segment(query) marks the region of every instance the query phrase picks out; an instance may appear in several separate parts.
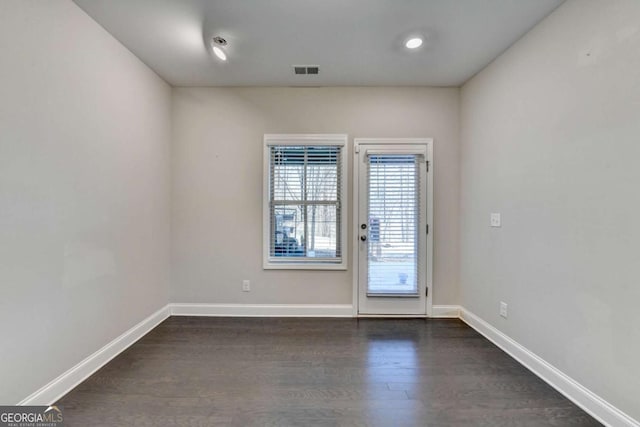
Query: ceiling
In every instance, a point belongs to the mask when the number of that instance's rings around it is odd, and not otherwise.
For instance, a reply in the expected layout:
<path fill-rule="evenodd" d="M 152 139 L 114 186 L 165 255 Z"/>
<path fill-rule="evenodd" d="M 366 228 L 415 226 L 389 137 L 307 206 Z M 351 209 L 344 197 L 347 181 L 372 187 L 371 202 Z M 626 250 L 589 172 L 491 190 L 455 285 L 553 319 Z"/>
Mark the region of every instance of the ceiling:
<path fill-rule="evenodd" d="M 359 85 L 367 86 L 404 85 L 459 86 L 484 67 L 560 4 L 562 0 L 234 0 L 73 0 L 87 13 L 169 83 L 176 86 L 326 86 Z M 212 55 L 210 39 L 220 35 L 228 41 L 226 63 Z M 291 65 L 318 65 L 321 69 L 317 76 L 295 76 Z M 404 48 L 404 40 L 417 33 L 425 38 L 423 46 L 413 51 Z"/>

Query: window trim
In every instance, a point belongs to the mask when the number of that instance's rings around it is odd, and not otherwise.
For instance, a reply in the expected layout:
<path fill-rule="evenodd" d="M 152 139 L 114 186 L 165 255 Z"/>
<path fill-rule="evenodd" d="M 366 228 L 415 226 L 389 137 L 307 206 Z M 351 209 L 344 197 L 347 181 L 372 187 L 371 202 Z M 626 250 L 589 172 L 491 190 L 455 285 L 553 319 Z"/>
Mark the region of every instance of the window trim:
<path fill-rule="evenodd" d="M 263 142 L 263 252 L 263 269 L 296 270 L 347 270 L 349 246 L 347 241 L 348 237 L 348 209 L 349 199 L 347 182 L 348 178 L 347 174 L 348 152 L 347 148 L 348 136 L 344 134 L 265 134 Z M 341 196 L 340 211 L 341 209 L 340 234 L 341 255 L 340 262 L 330 261 L 311 261 L 307 259 L 294 262 L 275 262 L 271 260 L 269 254 L 270 232 L 270 152 L 269 147 L 274 145 L 309 146 L 316 146 L 327 145 L 340 146 L 342 151 L 342 163 L 340 168 L 341 178 L 341 185 L 339 189 Z"/>

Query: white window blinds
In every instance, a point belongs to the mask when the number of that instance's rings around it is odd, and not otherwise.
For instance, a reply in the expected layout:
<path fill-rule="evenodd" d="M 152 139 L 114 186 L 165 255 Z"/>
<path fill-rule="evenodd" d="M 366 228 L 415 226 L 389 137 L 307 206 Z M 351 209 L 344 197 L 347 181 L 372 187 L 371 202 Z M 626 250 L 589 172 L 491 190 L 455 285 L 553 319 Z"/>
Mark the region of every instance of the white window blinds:
<path fill-rule="evenodd" d="M 304 145 L 268 145 L 269 187 L 269 231 L 268 254 L 269 261 L 273 263 L 342 263 L 342 188 L 343 145 Z"/>
<path fill-rule="evenodd" d="M 368 158 L 368 216 L 369 226 L 368 239 L 369 243 L 368 258 L 368 294 L 398 294 L 415 295 L 418 291 L 418 227 L 420 223 L 420 195 L 419 162 L 424 160 L 424 156 L 414 154 L 400 155 L 370 154 Z"/>

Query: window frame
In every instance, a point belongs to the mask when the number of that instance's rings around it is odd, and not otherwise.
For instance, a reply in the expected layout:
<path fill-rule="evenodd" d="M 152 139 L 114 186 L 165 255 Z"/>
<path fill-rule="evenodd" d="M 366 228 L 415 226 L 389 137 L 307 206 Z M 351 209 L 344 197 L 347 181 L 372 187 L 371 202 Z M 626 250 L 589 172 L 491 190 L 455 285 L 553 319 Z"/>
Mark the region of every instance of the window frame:
<path fill-rule="evenodd" d="M 348 235 L 348 198 L 347 171 L 348 155 L 347 148 L 348 136 L 344 134 L 265 134 L 263 142 L 263 269 L 295 270 L 346 270 L 348 259 L 348 245 L 347 241 Z M 270 179 L 271 175 L 270 166 L 270 146 L 286 146 L 341 146 L 341 163 L 339 170 L 341 177 L 338 191 L 340 195 L 338 209 L 340 209 L 340 232 L 339 241 L 341 257 L 337 260 L 324 261 L 319 257 L 316 261 L 305 258 L 298 261 L 276 261 L 270 254 L 271 225 L 270 210 Z"/>

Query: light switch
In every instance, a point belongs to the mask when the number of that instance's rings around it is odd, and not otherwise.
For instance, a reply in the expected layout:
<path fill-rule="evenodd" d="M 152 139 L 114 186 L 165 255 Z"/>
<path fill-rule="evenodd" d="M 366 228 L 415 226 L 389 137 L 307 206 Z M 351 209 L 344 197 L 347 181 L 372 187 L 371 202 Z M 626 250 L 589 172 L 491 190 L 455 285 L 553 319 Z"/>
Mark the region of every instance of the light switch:
<path fill-rule="evenodd" d="M 501 227 L 501 214 L 499 213 L 491 213 L 490 218 L 490 226 L 493 227 Z"/>

